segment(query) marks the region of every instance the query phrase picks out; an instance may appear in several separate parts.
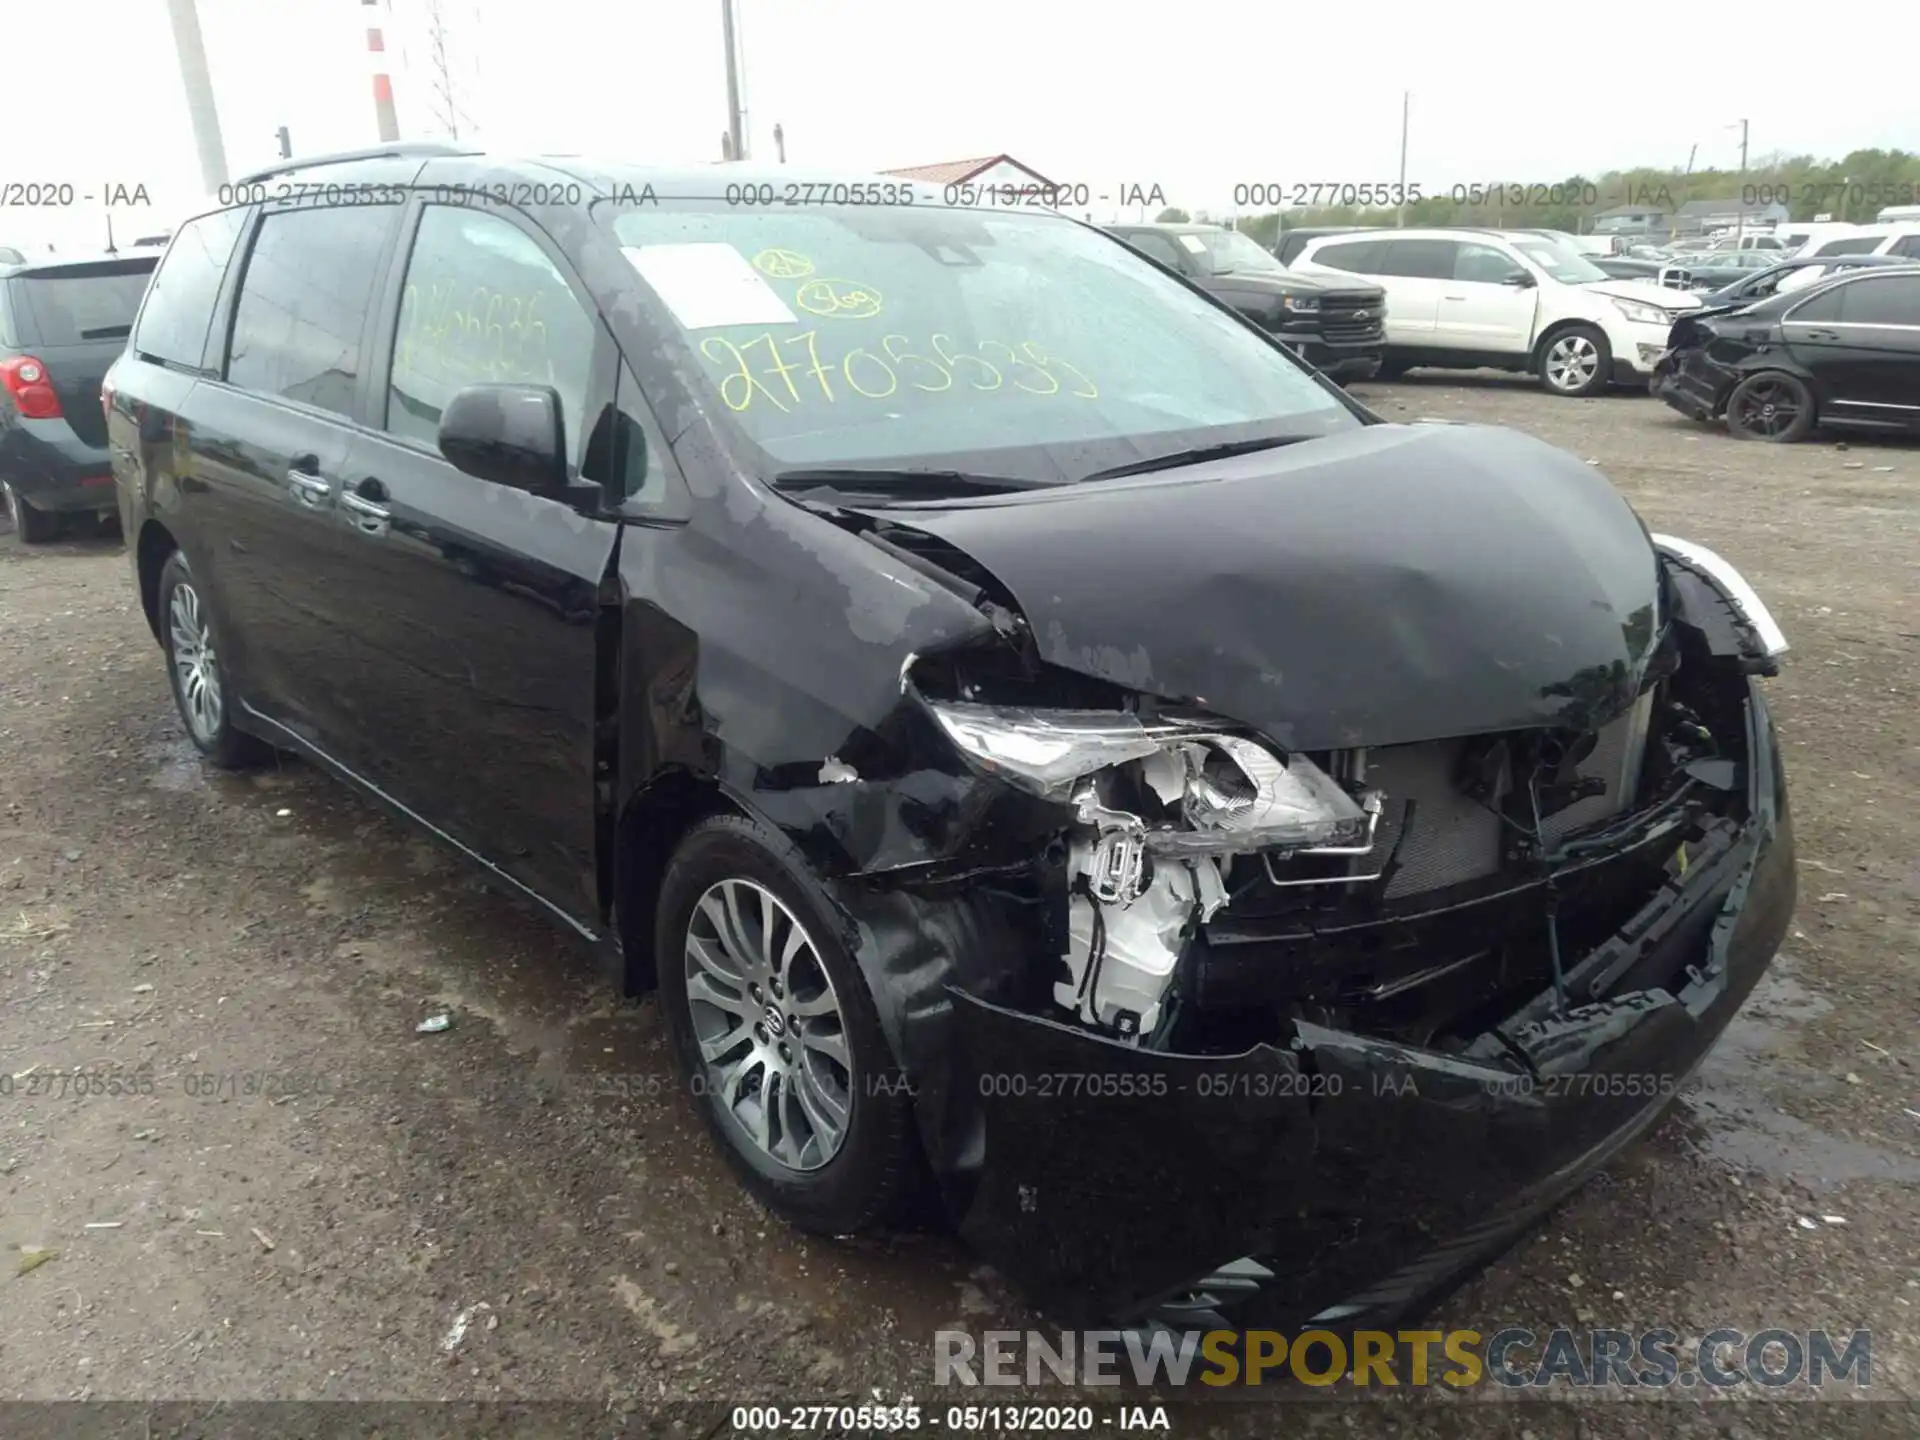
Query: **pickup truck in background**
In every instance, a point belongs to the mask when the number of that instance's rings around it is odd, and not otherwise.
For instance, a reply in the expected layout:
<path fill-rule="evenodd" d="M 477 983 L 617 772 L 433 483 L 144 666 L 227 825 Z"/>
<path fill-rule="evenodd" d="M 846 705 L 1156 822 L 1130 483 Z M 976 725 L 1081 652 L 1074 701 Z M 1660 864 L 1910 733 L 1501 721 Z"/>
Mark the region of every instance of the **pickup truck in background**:
<path fill-rule="evenodd" d="M 1273 334 L 1309 364 L 1338 382 L 1371 378 L 1380 368 L 1385 345 L 1384 322 L 1386 298 L 1384 289 L 1364 281 L 1331 280 L 1292 271 L 1247 235 L 1217 225 L 1170 224 L 1119 224 L 1106 227 L 1111 234 L 1183 276 Z"/>

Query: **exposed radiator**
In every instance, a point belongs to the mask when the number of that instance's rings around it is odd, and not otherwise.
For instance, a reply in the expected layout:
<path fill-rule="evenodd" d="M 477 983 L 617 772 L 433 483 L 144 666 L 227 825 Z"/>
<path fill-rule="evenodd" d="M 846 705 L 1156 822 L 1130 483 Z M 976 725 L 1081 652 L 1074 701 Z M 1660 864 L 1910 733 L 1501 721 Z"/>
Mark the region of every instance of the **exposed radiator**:
<path fill-rule="evenodd" d="M 1384 890 L 1387 899 L 1420 893 L 1491 876 L 1499 869 L 1507 824 L 1492 810 L 1462 793 L 1456 783 L 1461 756 L 1469 741 L 1457 739 L 1375 749 L 1367 752 L 1365 783 L 1385 793 L 1386 804 L 1372 854 L 1357 858 L 1356 872 L 1369 873 L 1386 863 L 1407 824 L 1408 802 L 1412 801 L 1413 828 L 1399 852 L 1398 867 Z M 1543 819 L 1543 837 L 1551 842 L 1604 820 L 1626 808 L 1637 785 L 1651 705 L 1650 695 L 1627 713 L 1601 729 L 1592 753 L 1578 766 L 1577 773 L 1605 781 L 1605 791 L 1584 798 Z"/>

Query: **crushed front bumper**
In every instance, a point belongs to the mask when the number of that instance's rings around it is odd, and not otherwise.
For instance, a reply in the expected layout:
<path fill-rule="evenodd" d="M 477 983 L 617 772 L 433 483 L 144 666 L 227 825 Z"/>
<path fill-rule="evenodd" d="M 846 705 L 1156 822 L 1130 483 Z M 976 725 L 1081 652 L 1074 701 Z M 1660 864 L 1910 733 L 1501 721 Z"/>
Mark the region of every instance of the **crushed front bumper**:
<path fill-rule="evenodd" d="M 1418 1308 L 1488 1258 L 1649 1125 L 1714 1042 L 1768 964 L 1788 926 L 1795 895 L 1793 846 L 1774 730 L 1763 699 L 1749 681 L 1745 820 L 1728 823 L 1718 846 L 1656 892 L 1611 939 L 1567 963 L 1573 1006 L 1558 1016 L 1542 994 L 1464 1055 L 1444 1054 L 1297 1022 L 1294 1045 L 1219 1056 L 1153 1053 L 953 991 L 959 1059 L 954 1088 L 978 1093 L 981 1121 L 965 1175 L 943 1177 L 964 1237 L 1052 1314 L 1082 1323 L 1192 1326 L 1386 1321 Z"/>

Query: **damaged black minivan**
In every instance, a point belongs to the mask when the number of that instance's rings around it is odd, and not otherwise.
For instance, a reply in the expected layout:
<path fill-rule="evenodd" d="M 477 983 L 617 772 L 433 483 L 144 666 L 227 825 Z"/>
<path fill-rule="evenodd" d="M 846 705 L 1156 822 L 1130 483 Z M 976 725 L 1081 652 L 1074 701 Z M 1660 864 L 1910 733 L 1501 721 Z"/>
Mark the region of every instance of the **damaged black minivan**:
<path fill-rule="evenodd" d="M 778 1215 L 829 1234 L 880 1227 L 930 1190 L 967 1239 L 1054 1313 L 1125 1322 L 1384 1317 L 1413 1308 L 1496 1248 L 1654 1120 L 1769 963 L 1795 898 L 1791 834 L 1775 731 L 1759 685 L 1787 646 L 1765 605 L 1721 557 L 1648 530 L 1592 467 L 1517 432 L 1382 422 L 1226 308 L 1092 227 L 1043 211 L 954 209 L 925 186 L 729 166 L 670 172 L 399 146 L 251 178 L 239 204 L 181 227 L 105 397 L 136 583 L 193 742 L 220 765 L 295 750 L 425 826 L 621 962 L 634 991 L 655 990 L 688 1088 L 745 1184 Z"/>

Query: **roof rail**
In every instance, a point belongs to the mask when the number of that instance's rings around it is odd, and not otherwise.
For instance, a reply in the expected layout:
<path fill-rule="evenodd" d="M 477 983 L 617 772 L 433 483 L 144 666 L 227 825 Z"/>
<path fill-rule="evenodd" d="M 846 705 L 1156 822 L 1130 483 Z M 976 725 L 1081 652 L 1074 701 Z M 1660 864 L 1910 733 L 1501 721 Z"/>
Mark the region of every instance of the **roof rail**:
<path fill-rule="evenodd" d="M 282 174 L 314 167 L 379 159 L 430 158 L 469 155 L 481 153 L 470 148 L 441 141 L 412 141 L 393 143 L 372 148 L 328 153 L 285 160 L 278 164 L 251 172 L 236 179 L 233 184 L 251 184 Z"/>

